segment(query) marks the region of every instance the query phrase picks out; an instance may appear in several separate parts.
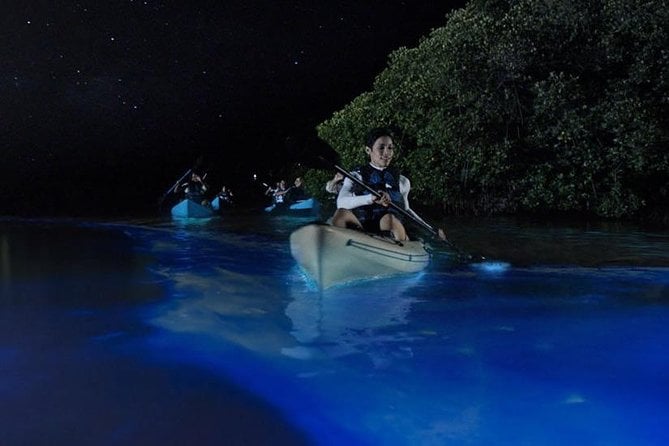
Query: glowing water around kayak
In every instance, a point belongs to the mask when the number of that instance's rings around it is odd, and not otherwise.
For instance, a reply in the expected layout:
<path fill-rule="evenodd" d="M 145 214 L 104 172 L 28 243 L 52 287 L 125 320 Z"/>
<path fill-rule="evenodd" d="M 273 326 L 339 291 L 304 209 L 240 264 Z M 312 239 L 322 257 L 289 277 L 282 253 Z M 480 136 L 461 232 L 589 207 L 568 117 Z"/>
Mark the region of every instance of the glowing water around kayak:
<path fill-rule="evenodd" d="M 181 224 L 160 221 L 105 224 L 4 222 L 0 227 L 0 294 L 0 392 L 4 408 L 0 424 L 0 444 L 15 445 L 46 438 L 71 444 L 133 444 L 183 440 L 185 444 L 484 444 L 662 444 L 669 440 L 665 427 L 669 419 L 667 386 L 669 334 L 669 236 L 665 234 L 581 232 L 566 229 L 540 233 L 527 242 L 543 249 L 535 258 L 497 255 L 488 263 L 451 266 L 436 259 L 419 275 L 359 283 L 318 293 L 308 282 L 289 254 L 288 235 L 305 221 L 289 219 Z M 598 245 L 600 234 L 612 251 L 598 255 L 609 267 L 586 262 L 569 263 L 546 247 L 553 236 L 561 242 L 550 246 L 560 251 Z M 512 231 L 500 225 L 483 233 Z M 634 256 L 634 266 L 623 264 Z"/>

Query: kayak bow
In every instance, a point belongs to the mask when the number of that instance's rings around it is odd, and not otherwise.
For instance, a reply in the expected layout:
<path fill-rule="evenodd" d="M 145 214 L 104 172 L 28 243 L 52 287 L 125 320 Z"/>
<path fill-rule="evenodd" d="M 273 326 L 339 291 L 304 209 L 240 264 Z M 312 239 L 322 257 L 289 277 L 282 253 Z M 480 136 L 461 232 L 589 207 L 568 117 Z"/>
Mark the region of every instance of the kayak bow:
<path fill-rule="evenodd" d="M 298 263 L 316 282 L 323 289 L 335 285 L 360 280 L 378 278 L 421 271 L 429 264 L 430 256 L 422 241 L 406 241 L 400 242 L 384 237 L 355 230 L 319 224 L 309 224 L 293 232 L 290 237 L 291 253 Z"/>

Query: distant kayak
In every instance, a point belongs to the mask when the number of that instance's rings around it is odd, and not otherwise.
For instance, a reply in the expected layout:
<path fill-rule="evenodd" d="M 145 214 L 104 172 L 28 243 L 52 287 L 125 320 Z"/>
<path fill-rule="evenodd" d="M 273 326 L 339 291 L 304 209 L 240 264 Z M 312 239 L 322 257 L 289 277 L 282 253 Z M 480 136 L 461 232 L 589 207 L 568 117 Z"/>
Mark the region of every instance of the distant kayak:
<path fill-rule="evenodd" d="M 410 241 L 398 242 L 388 238 L 351 229 L 340 228 L 322 224 L 309 224 L 293 232 L 290 237 L 290 245 L 291 253 L 298 263 L 322 289 L 336 285 L 359 280 L 385 277 L 421 271 L 430 263 L 430 256 L 422 241 Z"/>
<path fill-rule="evenodd" d="M 220 211 L 223 209 L 232 207 L 234 205 L 229 201 L 224 201 L 218 196 L 216 196 L 211 202 L 211 208 L 215 211 Z"/>
<path fill-rule="evenodd" d="M 289 204 L 280 203 L 282 204 L 274 204 L 265 208 L 265 212 L 274 214 L 289 215 L 312 216 L 318 216 L 320 209 L 320 203 L 315 198 L 307 198 L 309 199 L 299 200 Z"/>
<path fill-rule="evenodd" d="M 213 209 L 199 204 L 193 201 L 188 199 L 184 199 L 173 207 L 171 210 L 171 214 L 173 218 L 205 218 L 212 217 L 214 213 Z"/>

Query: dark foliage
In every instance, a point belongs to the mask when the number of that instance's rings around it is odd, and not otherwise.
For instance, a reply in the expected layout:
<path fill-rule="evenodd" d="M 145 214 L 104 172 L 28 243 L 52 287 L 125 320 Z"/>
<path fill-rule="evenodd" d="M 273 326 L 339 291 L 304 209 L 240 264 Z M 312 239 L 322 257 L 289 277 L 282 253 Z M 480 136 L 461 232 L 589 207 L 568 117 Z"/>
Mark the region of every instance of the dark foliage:
<path fill-rule="evenodd" d="M 434 30 L 417 48 L 400 48 L 390 55 L 388 67 L 376 77 L 373 90 L 362 94 L 319 126 L 319 135 L 337 149 L 345 166 L 359 164 L 364 158 L 362 138 L 369 127 L 392 124 L 402 130 L 398 163 L 412 180 L 414 197 L 452 213 L 489 214 L 519 212 L 577 212 L 615 218 L 652 217 L 666 220 L 666 205 L 669 199 L 669 12 L 666 1 L 608 0 L 577 2 L 566 0 L 480 0 L 448 15 L 445 26 Z M 312 182 L 322 181 L 327 174 L 311 174 Z"/>

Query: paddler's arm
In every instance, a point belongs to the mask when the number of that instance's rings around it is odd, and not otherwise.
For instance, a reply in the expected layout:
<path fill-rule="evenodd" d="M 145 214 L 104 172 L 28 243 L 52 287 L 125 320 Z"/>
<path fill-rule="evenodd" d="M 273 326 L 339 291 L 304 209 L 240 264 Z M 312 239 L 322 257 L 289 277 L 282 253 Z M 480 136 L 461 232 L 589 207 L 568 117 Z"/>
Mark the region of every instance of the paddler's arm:
<path fill-rule="evenodd" d="M 349 178 L 345 178 L 341 189 L 339 192 L 337 199 L 337 208 L 352 209 L 359 207 L 372 204 L 374 202 L 375 196 L 370 194 L 356 195 L 353 192 L 353 182 Z M 356 177 L 361 178 L 356 172 L 351 173 Z"/>

